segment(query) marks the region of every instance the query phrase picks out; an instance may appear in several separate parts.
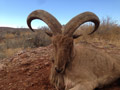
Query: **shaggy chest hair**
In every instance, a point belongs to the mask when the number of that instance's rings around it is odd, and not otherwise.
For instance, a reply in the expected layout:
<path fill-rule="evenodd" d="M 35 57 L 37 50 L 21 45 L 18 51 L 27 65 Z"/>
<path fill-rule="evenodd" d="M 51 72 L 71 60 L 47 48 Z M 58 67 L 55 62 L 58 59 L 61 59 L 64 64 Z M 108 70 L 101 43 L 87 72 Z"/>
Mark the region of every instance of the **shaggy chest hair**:
<path fill-rule="evenodd" d="M 57 35 L 56 37 L 55 35 L 52 39 L 54 49 L 53 47 L 53 62 L 51 70 L 50 80 L 52 84 L 56 86 L 58 89 L 58 86 L 60 90 L 62 87 L 62 90 L 63 90 L 63 89 L 65 86 L 64 82 L 64 78 L 63 76 L 65 72 L 65 69 L 70 61 L 71 61 L 72 56 L 73 44 L 73 38 L 61 35 Z M 61 73 L 57 73 L 55 70 L 56 65 L 58 68 L 63 68 L 63 72 Z"/>

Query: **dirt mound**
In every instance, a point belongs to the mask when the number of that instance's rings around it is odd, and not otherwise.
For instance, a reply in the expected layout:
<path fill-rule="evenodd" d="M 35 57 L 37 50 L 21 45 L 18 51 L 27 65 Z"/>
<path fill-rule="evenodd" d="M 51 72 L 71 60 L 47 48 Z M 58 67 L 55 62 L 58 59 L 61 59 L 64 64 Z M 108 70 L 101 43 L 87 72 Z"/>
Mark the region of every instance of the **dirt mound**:
<path fill-rule="evenodd" d="M 37 48 L 33 50 L 26 51 L 22 51 L 18 53 L 13 57 L 10 59 L 8 59 L 4 60 L 4 64 L 0 64 L 0 90 L 57 90 L 53 87 L 55 86 L 50 85 L 49 78 L 51 65 L 50 58 L 49 60 L 52 49 L 51 50 L 52 46 L 47 46 L 49 47 L 43 47 Z M 117 81 L 117 82 L 110 85 L 105 88 L 99 89 L 95 89 L 98 90 L 120 90 L 120 86 L 118 84 L 119 81 Z M 3 63 L 2 61 L 1 63 Z"/>

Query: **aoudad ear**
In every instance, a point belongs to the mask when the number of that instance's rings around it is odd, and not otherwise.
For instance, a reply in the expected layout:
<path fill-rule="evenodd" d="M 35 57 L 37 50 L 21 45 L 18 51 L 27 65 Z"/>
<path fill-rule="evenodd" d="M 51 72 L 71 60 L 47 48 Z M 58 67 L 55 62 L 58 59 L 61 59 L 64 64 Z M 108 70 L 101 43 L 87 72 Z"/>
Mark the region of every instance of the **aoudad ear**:
<path fill-rule="evenodd" d="M 72 36 L 74 40 L 75 39 L 76 39 L 80 37 L 81 36 L 83 35 L 79 34 L 81 35 L 75 34 Z"/>
<path fill-rule="evenodd" d="M 44 32 L 46 33 L 46 34 L 51 37 L 53 36 L 53 33 L 49 30 L 48 30 Z"/>

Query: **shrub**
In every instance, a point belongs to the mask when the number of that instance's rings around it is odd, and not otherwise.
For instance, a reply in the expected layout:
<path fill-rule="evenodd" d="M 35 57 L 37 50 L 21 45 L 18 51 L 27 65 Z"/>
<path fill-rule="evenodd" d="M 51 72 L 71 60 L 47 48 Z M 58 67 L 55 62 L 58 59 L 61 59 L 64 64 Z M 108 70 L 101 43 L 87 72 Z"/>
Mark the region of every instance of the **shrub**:
<path fill-rule="evenodd" d="M 0 59 L 2 59 L 6 57 L 10 57 L 8 56 L 12 55 L 18 51 L 22 49 L 30 48 L 34 48 L 42 46 L 46 46 L 50 44 L 51 42 L 50 38 L 45 34 L 45 31 L 50 29 L 48 27 L 44 27 L 38 28 L 40 29 L 35 31 L 37 32 L 30 32 L 30 30 L 25 28 L 6 28 L 0 27 Z M 83 36 L 82 36 L 76 40 L 76 42 L 87 41 L 85 42 L 98 41 L 103 40 L 111 43 L 118 44 L 120 47 L 120 26 L 114 21 L 110 19 L 112 18 L 107 17 L 107 18 L 102 20 L 100 25 L 99 30 L 97 30 L 94 34 L 90 35 L 86 35 L 92 30 L 93 26 L 93 24 L 89 23 L 85 24 L 78 28 L 75 33 L 81 33 L 79 34 L 83 33 L 85 35 Z"/>
<path fill-rule="evenodd" d="M 51 42 L 49 37 L 45 34 L 43 30 L 39 31 L 36 31 L 33 35 L 32 33 L 31 37 L 26 39 L 25 47 L 29 47 L 33 48 L 42 46 L 46 46 L 50 44 Z"/>

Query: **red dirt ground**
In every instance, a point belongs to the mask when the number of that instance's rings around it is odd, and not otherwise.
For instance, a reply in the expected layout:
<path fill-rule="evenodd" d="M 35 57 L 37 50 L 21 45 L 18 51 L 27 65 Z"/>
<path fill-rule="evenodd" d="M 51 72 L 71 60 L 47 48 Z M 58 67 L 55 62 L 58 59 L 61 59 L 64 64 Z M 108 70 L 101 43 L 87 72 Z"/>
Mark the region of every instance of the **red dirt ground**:
<path fill-rule="evenodd" d="M 57 90 L 50 84 L 49 79 L 51 65 L 50 58 L 51 51 L 52 45 L 45 47 L 40 47 L 33 50 L 26 51 L 22 51 L 18 53 L 13 57 L 9 59 L 5 59 L 0 62 L 4 64 L 0 64 L 0 90 Z M 113 83 L 110 85 L 100 89 L 95 89 L 98 90 L 120 90 L 120 80 L 117 82 Z"/>

